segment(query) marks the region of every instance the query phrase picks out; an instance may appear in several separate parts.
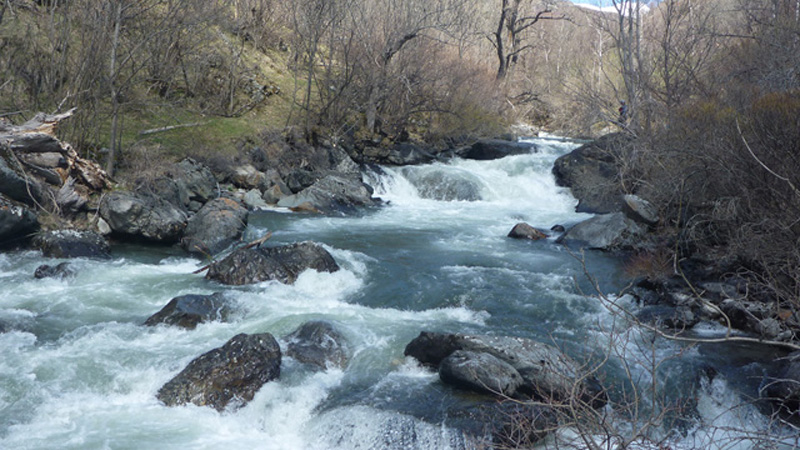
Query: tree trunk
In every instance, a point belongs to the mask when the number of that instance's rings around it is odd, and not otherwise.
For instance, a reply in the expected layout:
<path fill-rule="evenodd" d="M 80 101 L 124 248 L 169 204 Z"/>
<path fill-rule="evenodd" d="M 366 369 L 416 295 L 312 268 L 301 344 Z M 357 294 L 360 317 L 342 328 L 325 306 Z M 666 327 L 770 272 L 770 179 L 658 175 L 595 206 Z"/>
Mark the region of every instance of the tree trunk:
<path fill-rule="evenodd" d="M 110 149 L 106 163 L 106 171 L 109 175 L 113 175 L 115 167 L 115 161 L 118 150 L 118 122 L 120 110 L 119 99 L 119 94 L 117 86 L 117 54 L 123 6 L 121 1 L 117 6 L 115 17 L 114 31 L 112 37 L 111 55 L 109 71 L 110 83 L 110 89 L 112 109 L 112 119 L 110 135 Z"/>

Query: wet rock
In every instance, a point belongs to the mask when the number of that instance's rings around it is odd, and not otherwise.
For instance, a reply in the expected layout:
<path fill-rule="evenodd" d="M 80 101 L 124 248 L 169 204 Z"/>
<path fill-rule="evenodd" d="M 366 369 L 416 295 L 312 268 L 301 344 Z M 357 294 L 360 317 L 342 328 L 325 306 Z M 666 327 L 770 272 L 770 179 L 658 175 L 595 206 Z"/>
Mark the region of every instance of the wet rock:
<path fill-rule="evenodd" d="M 355 160 L 364 164 L 374 164 L 399 166 L 425 164 L 433 161 L 435 157 L 432 153 L 413 143 L 409 142 L 402 142 L 389 145 L 364 145 L 353 155 Z"/>
<path fill-rule="evenodd" d="M 576 391 L 583 401 L 598 407 L 605 404 L 606 399 L 601 388 L 593 378 L 582 379 L 579 365 L 556 348 L 545 344 L 527 339 L 514 337 L 450 334 L 423 332 L 405 347 L 405 355 L 414 357 L 423 364 L 438 368 L 444 359 L 456 351 L 460 350 L 488 354 L 514 368 L 522 376 L 522 382 L 516 392 L 548 400 L 562 400 L 568 398 Z"/>
<path fill-rule="evenodd" d="M 250 209 L 253 210 L 266 207 L 268 206 L 262 197 L 262 193 L 257 189 L 252 189 L 247 191 L 242 198 L 243 203 Z"/>
<path fill-rule="evenodd" d="M 36 247 L 40 249 L 45 257 L 58 258 L 71 258 L 82 257 L 106 259 L 110 258 L 110 247 L 107 241 L 98 233 L 91 231 L 61 230 L 44 232 L 36 236 L 33 242 Z"/>
<path fill-rule="evenodd" d="M 297 169 L 290 172 L 285 178 L 286 185 L 294 195 L 311 186 L 318 181 L 319 177 L 318 174 L 307 169 Z"/>
<path fill-rule="evenodd" d="M 271 187 L 264 191 L 262 198 L 267 204 L 275 205 L 283 198 L 293 193 L 291 191 L 283 182 L 275 184 Z"/>
<path fill-rule="evenodd" d="M 439 377 L 445 383 L 464 389 L 496 395 L 513 396 L 523 382 L 522 377 L 514 367 L 502 360 L 488 353 L 483 353 L 457 350 L 443 359 L 439 365 Z"/>
<path fill-rule="evenodd" d="M 28 242 L 30 238 L 39 228 L 38 216 L 32 211 L 25 207 L 15 205 L 0 194 L 0 247 L 7 247 L 20 245 Z"/>
<path fill-rule="evenodd" d="M 276 379 L 280 376 L 281 353 L 278 343 L 270 333 L 252 334 L 254 335 L 240 334 L 234 337 L 221 347 L 208 352 L 191 361 L 185 369 L 164 385 L 157 393 L 157 398 L 169 407 L 191 403 L 200 406 L 209 406 L 221 412 L 227 407 L 240 407 L 252 400 L 255 394 L 265 383 Z"/>
<path fill-rule="evenodd" d="M 147 326 L 154 326 L 160 324 L 173 325 L 188 329 L 195 329 L 198 324 L 213 321 L 225 321 L 233 309 L 226 298 L 221 292 L 209 295 L 185 295 L 173 298 L 167 305 L 158 312 L 150 317 L 143 324 Z"/>
<path fill-rule="evenodd" d="M 571 228 L 556 241 L 559 243 L 609 251 L 628 249 L 636 247 L 641 241 L 646 231 L 643 227 L 621 213 L 598 215 L 579 223 Z"/>
<path fill-rule="evenodd" d="M 351 214 L 361 207 L 377 205 L 378 201 L 372 197 L 373 190 L 359 179 L 341 175 L 328 175 L 313 185 L 296 194 L 284 197 L 278 201 L 278 206 L 294 208 L 307 203 L 312 205 L 314 209 L 326 214 Z"/>
<path fill-rule="evenodd" d="M 513 155 L 526 154 L 534 153 L 536 149 L 535 145 L 528 143 L 518 142 L 499 139 L 483 139 L 478 141 L 471 146 L 460 152 L 459 156 L 466 159 L 481 160 L 491 160 Z"/>
<path fill-rule="evenodd" d="M 187 214 L 168 201 L 141 192 L 115 191 L 104 197 L 100 207 L 100 214 L 115 234 L 119 236 L 162 243 L 174 243 L 178 241 L 186 226 Z"/>
<path fill-rule="evenodd" d="M 46 265 L 41 265 L 35 270 L 34 275 L 35 279 L 54 278 L 62 279 L 74 276 L 75 272 L 68 262 L 63 262 L 55 266 Z"/>
<path fill-rule="evenodd" d="M 517 223 L 509 233 L 508 237 L 514 238 L 536 240 L 546 239 L 548 236 L 541 231 L 533 227 L 526 223 Z"/>
<path fill-rule="evenodd" d="M 635 195 L 627 194 L 623 196 L 623 211 L 628 217 L 637 222 L 649 225 L 656 225 L 659 221 L 658 213 L 654 206 L 649 202 Z"/>
<path fill-rule="evenodd" d="M 558 185 L 571 188 L 573 196 L 580 201 L 575 211 L 599 214 L 613 213 L 621 211 L 623 202 L 622 197 L 623 193 L 617 180 L 618 172 L 617 162 L 620 156 L 630 151 L 632 137 L 622 133 L 614 133 L 602 137 L 590 143 L 586 144 L 559 158 L 554 162 L 553 173 Z"/>
<path fill-rule="evenodd" d="M 300 362 L 318 367 L 324 370 L 331 367 L 340 368 L 346 367 L 351 356 L 351 351 L 344 335 L 335 328 L 329 321 L 310 321 L 303 324 L 283 339 L 288 342 L 287 346 L 286 355 Z"/>
<path fill-rule="evenodd" d="M 273 280 L 279 281 L 283 283 L 292 284 L 302 272 L 308 269 L 312 269 L 322 272 L 334 272 L 340 269 L 331 255 L 321 245 L 307 241 L 279 247 L 242 249 L 237 250 L 222 260 L 212 264 L 206 277 L 224 284 L 233 285 L 241 285 Z"/>
<path fill-rule="evenodd" d="M 181 243 L 182 247 L 191 253 L 207 256 L 218 254 L 240 239 L 247 225 L 248 213 L 247 209 L 238 202 L 229 198 L 222 197 L 207 202 L 188 222 Z"/>

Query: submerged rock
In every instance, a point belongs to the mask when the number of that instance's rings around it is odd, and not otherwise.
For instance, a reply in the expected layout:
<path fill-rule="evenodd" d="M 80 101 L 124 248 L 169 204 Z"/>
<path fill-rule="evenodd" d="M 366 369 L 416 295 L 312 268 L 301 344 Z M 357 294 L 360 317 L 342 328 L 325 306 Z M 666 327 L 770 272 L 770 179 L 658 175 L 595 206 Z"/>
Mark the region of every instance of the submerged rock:
<path fill-rule="evenodd" d="M 185 295 L 173 298 L 167 305 L 158 312 L 150 317 L 143 324 L 147 326 L 153 326 L 161 324 L 173 325 L 188 329 L 194 329 L 198 324 L 211 321 L 224 321 L 233 310 L 223 293 L 215 293 L 210 295 Z"/>
<path fill-rule="evenodd" d="M 110 252 L 110 247 L 106 240 L 98 233 L 90 231 L 62 230 L 51 231 L 37 235 L 33 242 L 35 246 L 40 249 L 45 257 L 58 258 L 68 258 L 83 257 L 107 259 L 111 257 Z"/>
<path fill-rule="evenodd" d="M 570 398 L 575 392 L 588 404 L 599 407 L 605 404 L 606 398 L 598 383 L 591 377 L 584 378 L 577 363 L 554 347 L 524 338 L 496 336 L 449 334 L 423 332 L 405 347 L 405 355 L 414 357 L 423 364 L 441 369 L 442 362 L 458 350 L 487 354 L 493 357 L 481 359 L 484 364 L 497 366 L 483 368 L 481 373 L 487 373 L 491 370 L 507 375 L 508 369 L 493 362 L 499 360 L 515 369 L 523 381 L 515 392 L 526 395 L 531 395 L 540 399 L 560 401 Z M 480 383 L 480 377 L 475 377 L 470 382 Z M 496 381 L 493 386 L 503 384 Z"/>
<path fill-rule="evenodd" d="M 303 324 L 284 338 L 288 342 L 286 355 L 300 362 L 316 366 L 322 369 L 326 369 L 331 367 L 342 368 L 346 367 L 351 356 L 351 351 L 344 336 L 328 321 L 310 321 Z"/>
<path fill-rule="evenodd" d="M 533 227 L 526 223 L 517 223 L 509 233 L 507 237 L 522 239 L 538 240 L 545 239 L 548 237 L 545 233 Z"/>
<path fill-rule="evenodd" d="M 213 256 L 224 250 L 240 239 L 247 225 L 248 213 L 247 209 L 238 202 L 229 198 L 217 198 L 206 203 L 188 222 L 180 245 L 191 253 L 207 256 Z"/>
<path fill-rule="evenodd" d="M 221 347 L 210 351 L 193 360 L 187 367 L 161 388 L 157 394 L 157 398 L 169 407 L 191 403 L 200 406 L 209 406 L 221 411 L 229 406 L 240 407 L 252 400 L 256 392 L 266 383 L 278 378 L 280 374 L 281 353 L 278 343 L 270 333 L 254 334 L 238 334 Z"/>
<path fill-rule="evenodd" d="M 35 279 L 52 278 L 57 278 L 61 279 L 71 277 L 75 275 L 75 271 L 70 266 L 69 262 L 63 262 L 55 266 L 45 265 L 38 266 L 34 273 Z"/>
<path fill-rule="evenodd" d="M 228 285 L 241 285 L 273 280 L 288 284 L 292 284 L 302 272 L 308 269 L 312 269 L 323 272 L 333 272 L 338 271 L 339 267 L 331 255 L 321 245 L 307 241 L 279 247 L 239 249 L 220 261 L 213 263 L 209 268 L 206 278 Z"/>

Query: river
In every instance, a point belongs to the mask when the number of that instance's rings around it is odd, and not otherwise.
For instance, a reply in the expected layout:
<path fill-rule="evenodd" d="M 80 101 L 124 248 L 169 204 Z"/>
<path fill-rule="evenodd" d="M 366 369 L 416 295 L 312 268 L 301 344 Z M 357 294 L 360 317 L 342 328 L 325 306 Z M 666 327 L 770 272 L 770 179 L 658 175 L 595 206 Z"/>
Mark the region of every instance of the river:
<path fill-rule="evenodd" d="M 678 418 L 648 431 L 653 440 L 665 439 L 674 448 L 755 448 L 757 433 L 768 429 L 768 420 L 744 400 L 757 386 L 760 364 L 718 362 L 711 377 L 706 369 L 715 352 L 653 339 L 604 309 L 596 292 L 617 293 L 628 281 L 618 260 L 598 252 L 571 252 L 551 239 L 536 242 L 506 238 L 511 227 L 522 221 L 545 230 L 556 224 L 568 226 L 590 216 L 574 212 L 576 201 L 567 190 L 557 187 L 550 172 L 554 159 L 579 145 L 558 139 L 529 139 L 536 152 L 490 161 L 460 160 L 406 168 L 386 168 L 365 177 L 386 204 L 349 217 L 329 217 L 268 210 L 251 214 L 246 239 L 273 232 L 269 245 L 311 240 L 324 244 L 344 270 L 333 273 L 304 272 L 293 286 L 270 282 L 241 287 L 223 287 L 191 273 L 205 263 L 169 247 L 114 246 L 112 261 L 76 259 L 71 262 L 78 275 L 62 280 L 32 278 L 37 265 L 58 263 L 33 251 L 0 253 L 0 320 L 11 329 L 0 336 L 0 449 L 458 449 L 476 446 L 452 422 L 451 413 L 474 398 L 441 384 L 436 374 L 403 357 L 403 347 L 423 330 L 527 337 L 557 345 L 577 360 L 592 363 L 610 351 L 611 357 L 598 373 L 618 400 L 633 389 L 646 394 L 654 379 L 665 405 L 691 398 Z M 348 338 L 355 354 L 347 369 L 315 372 L 285 357 L 280 380 L 266 384 L 246 407 L 222 413 L 201 406 L 165 407 L 154 397 L 159 388 L 196 357 L 240 333 L 270 332 L 279 339 L 309 319 L 331 320 Z M 176 295 L 225 292 L 238 306 L 228 322 L 207 322 L 190 331 L 168 326 L 146 327 L 141 324 Z M 660 410 L 644 398 L 639 418 L 608 408 L 613 428 L 628 434 Z M 570 429 L 559 432 L 561 448 L 569 448 Z M 716 325 L 704 323 L 699 330 L 710 335 L 721 332 Z M 636 309 L 628 298 L 607 297 Z M 556 445 L 553 437 L 543 447 Z"/>

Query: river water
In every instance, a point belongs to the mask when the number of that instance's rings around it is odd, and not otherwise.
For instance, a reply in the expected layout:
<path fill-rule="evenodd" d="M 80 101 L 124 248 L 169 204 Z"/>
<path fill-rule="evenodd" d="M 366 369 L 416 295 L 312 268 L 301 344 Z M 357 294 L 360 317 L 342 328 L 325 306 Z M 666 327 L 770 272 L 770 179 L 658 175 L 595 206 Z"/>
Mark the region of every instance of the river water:
<path fill-rule="evenodd" d="M 472 403 L 474 397 L 440 384 L 437 375 L 403 358 L 403 349 L 421 330 L 519 336 L 556 344 L 577 360 L 592 363 L 611 355 L 598 372 L 619 404 L 632 391 L 646 393 L 655 380 L 659 395 L 640 399 L 640 417 L 607 408 L 609 427 L 627 436 L 659 411 L 658 404 L 684 405 L 677 419 L 647 430 L 652 440 L 667 439 L 672 448 L 755 448 L 754 435 L 769 428 L 769 421 L 750 405 L 739 406 L 756 388 L 761 366 L 746 361 L 737 366 L 721 359 L 709 377 L 708 364 L 718 352 L 651 339 L 602 307 L 596 291 L 617 293 L 628 281 L 619 262 L 599 252 L 571 252 L 551 239 L 535 242 L 506 238 L 508 231 L 521 220 L 545 230 L 558 223 L 567 226 L 590 216 L 573 212 L 576 203 L 567 190 L 555 186 L 550 170 L 555 159 L 578 145 L 555 139 L 533 139 L 532 153 L 490 161 L 454 161 L 415 167 L 390 168 L 365 176 L 386 204 L 351 217 L 327 217 L 274 210 L 252 213 L 246 239 L 273 232 L 270 244 L 311 240 L 323 243 L 343 269 L 333 274 L 306 271 L 293 286 L 271 282 L 242 287 L 224 287 L 191 273 L 205 263 L 172 248 L 115 246 L 112 261 L 74 259 L 75 278 L 34 280 L 37 265 L 59 263 L 32 251 L 0 254 L 0 320 L 11 330 L 0 335 L 0 448 L 17 449 L 459 449 L 480 446 L 460 430 L 452 413 Z M 246 407 L 222 413 L 201 406 L 165 407 L 154 397 L 159 388 L 197 356 L 219 346 L 238 333 L 270 332 L 279 339 L 309 319 L 331 320 L 347 337 L 355 353 L 347 369 L 315 372 L 285 357 L 280 380 L 266 384 Z M 166 326 L 146 327 L 141 324 L 176 295 L 224 292 L 238 307 L 228 322 L 205 323 L 190 331 Z M 568 449 L 571 432 L 568 428 L 541 445 Z M 710 336 L 721 331 L 708 323 L 699 329 Z"/>

